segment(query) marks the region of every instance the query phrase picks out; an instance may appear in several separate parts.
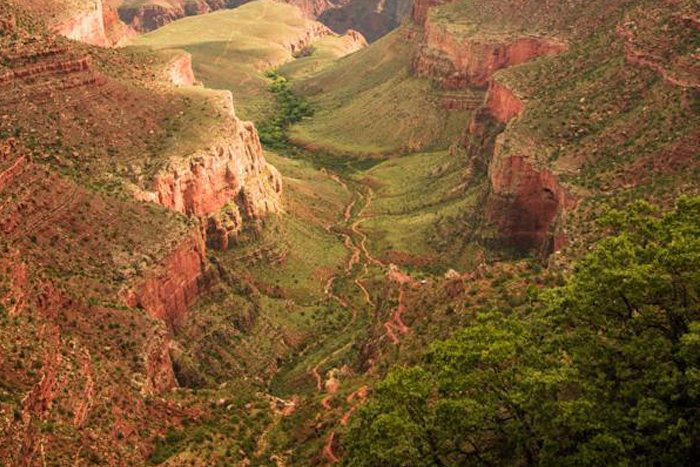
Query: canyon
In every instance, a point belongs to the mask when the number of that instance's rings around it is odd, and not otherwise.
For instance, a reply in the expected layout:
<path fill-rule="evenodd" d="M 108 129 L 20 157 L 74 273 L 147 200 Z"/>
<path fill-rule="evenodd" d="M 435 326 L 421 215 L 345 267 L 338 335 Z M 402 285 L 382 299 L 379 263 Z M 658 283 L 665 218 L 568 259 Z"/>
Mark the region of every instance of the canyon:
<path fill-rule="evenodd" d="M 433 388 L 433 375 L 415 369 L 445 350 L 451 358 L 469 332 L 492 329 L 467 343 L 484 349 L 508 370 L 524 349 L 498 343 L 519 334 L 548 289 L 562 284 L 603 234 L 596 222 L 609 210 L 642 198 L 670 210 L 679 195 L 699 194 L 698 144 L 697 15 L 692 0 L 525 0 L 509 3 L 498 0 L 289 0 L 284 2 L 71 0 L 63 1 L 0 2 L 0 355 L 0 464 L 23 466 L 217 466 L 411 465 L 414 454 L 379 446 L 376 457 L 359 454 L 357 440 L 372 435 L 383 441 L 398 433 L 408 450 L 419 444 L 403 426 L 405 413 L 382 415 L 406 387 Z M 472 454 L 461 451 L 444 457 L 459 465 Z M 420 396 L 431 403 L 443 393 L 431 390 Z M 473 359 L 456 373 L 473 376 Z M 460 422 L 473 415 L 455 411 Z"/>
<path fill-rule="evenodd" d="M 307 18 L 318 20 L 337 33 L 344 34 L 350 30 L 356 30 L 371 42 L 375 41 L 398 26 L 409 13 L 412 1 L 408 0 L 390 0 L 386 1 L 370 0 L 284 0 L 284 2 L 299 8 Z M 148 2 L 125 0 L 117 3 L 120 19 L 136 31 L 143 32 L 155 30 L 173 21 L 189 16 L 202 14 L 226 8 L 235 8 L 247 2 L 247 0 L 199 0 L 195 1 L 171 0 L 167 2 Z"/>

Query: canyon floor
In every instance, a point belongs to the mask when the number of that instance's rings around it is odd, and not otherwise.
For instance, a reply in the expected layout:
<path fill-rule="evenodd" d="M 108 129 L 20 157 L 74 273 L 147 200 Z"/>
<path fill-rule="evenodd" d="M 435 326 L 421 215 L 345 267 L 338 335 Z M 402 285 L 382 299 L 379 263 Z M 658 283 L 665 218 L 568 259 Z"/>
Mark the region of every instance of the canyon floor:
<path fill-rule="evenodd" d="M 135 39 L 135 45 L 167 50 L 182 48 L 191 54 L 196 78 L 208 87 L 232 90 L 237 114 L 255 120 L 259 127 L 278 112 L 274 94 L 268 90 L 271 80 L 262 74 L 275 65 L 295 89 L 333 65 L 336 76 L 364 69 L 362 77 L 331 78 L 346 96 L 364 93 L 367 97 L 345 97 L 349 112 L 319 112 L 291 130 L 291 144 L 265 152 L 266 160 L 280 171 L 284 188 L 283 209 L 261 232 L 242 236 L 235 247 L 225 252 L 209 251 L 210 258 L 226 273 L 224 280 L 194 306 L 187 324 L 176 330 L 174 337 L 181 347 L 174 361 L 178 380 L 193 386 L 218 386 L 224 389 L 203 391 L 213 400 L 233 398 L 230 388 L 247 379 L 257 390 L 257 400 L 271 400 L 272 411 L 253 424 L 262 431 L 253 453 L 245 449 L 252 465 L 319 465 L 335 462 L 341 455 L 338 444 L 352 414 L 364 401 L 369 385 L 396 360 L 407 361 L 419 354 L 428 336 L 426 326 L 444 329 L 464 318 L 463 312 L 438 318 L 425 315 L 417 303 L 442 292 L 434 288 L 450 268 L 465 269 L 479 265 L 485 254 L 479 247 L 454 241 L 436 242 L 436 224 L 445 230 L 445 238 L 457 239 L 462 213 L 478 202 L 479 182 L 464 191 L 466 162 L 449 152 L 450 137 L 458 138 L 470 109 L 447 112 L 442 107 L 445 93 L 431 90 L 430 80 L 410 77 L 405 29 L 381 40 L 358 59 L 352 54 L 335 65 L 334 60 L 364 46 L 347 37 L 321 33 L 311 44 L 313 54 L 294 58 L 285 43 L 300 41 L 308 29 L 304 19 L 294 15 L 292 7 L 255 1 L 237 9 L 184 19 Z M 219 411 L 203 425 L 210 435 L 204 444 L 192 442 L 203 426 L 195 422 L 160 444 L 151 459 L 174 465 L 196 464 L 205 452 L 225 453 L 223 466 L 240 440 L 227 442 Z M 300 133 L 309 124 L 328 122 L 343 126 L 347 145 Z M 366 118 L 370 102 L 373 109 L 384 109 L 384 122 Z M 341 104 L 332 93 L 323 93 L 323 98 Z M 483 95 L 470 96 L 472 110 Z M 324 109 L 323 103 L 312 102 L 315 108 Z"/>

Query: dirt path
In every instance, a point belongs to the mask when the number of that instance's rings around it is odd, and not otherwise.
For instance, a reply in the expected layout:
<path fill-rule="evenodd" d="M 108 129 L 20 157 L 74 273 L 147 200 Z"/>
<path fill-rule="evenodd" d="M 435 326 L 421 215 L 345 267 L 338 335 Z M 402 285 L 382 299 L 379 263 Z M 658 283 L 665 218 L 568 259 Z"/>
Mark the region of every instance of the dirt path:
<path fill-rule="evenodd" d="M 293 414 L 296 408 L 297 403 L 297 399 L 295 395 L 290 401 L 287 401 L 268 395 L 269 400 L 272 413 L 273 413 L 273 419 L 268 425 L 260 436 L 258 442 L 255 453 L 256 458 L 262 456 L 269 447 L 269 437 L 273 430 L 277 428 L 282 418 Z M 272 460 L 279 466 L 285 465 L 285 461 L 283 457 L 274 454 L 269 458 Z"/>
<path fill-rule="evenodd" d="M 327 172 L 325 173 L 351 195 L 351 199 L 345 207 L 341 218 L 336 225 L 327 226 L 326 230 L 343 237 L 343 244 L 350 253 L 344 271 L 329 278 L 324 288 L 324 293 L 343 307 L 354 311 L 351 321 L 341 330 L 341 334 L 345 333 L 356 320 L 358 309 L 347 298 L 337 295 L 333 290 L 336 280 L 349 277 L 360 291 L 367 305 L 374 308 L 375 304 L 369 291 L 362 281 L 363 277 L 369 273 L 369 266 L 375 266 L 384 269 L 387 265 L 371 255 L 367 246 L 368 236 L 359 228 L 365 219 L 363 215 L 371 205 L 374 194 L 371 188 L 364 190 L 356 190 L 337 175 Z M 402 315 L 405 310 L 404 298 L 405 286 L 412 284 L 412 278 L 391 265 L 386 279 L 400 284 L 399 303 L 390 320 L 385 323 L 386 335 L 395 344 L 400 344 L 400 336 L 408 334 L 410 329 L 402 321 Z M 332 402 L 340 386 L 340 382 L 336 377 L 336 369 L 331 369 L 328 373 L 328 378 L 325 382 L 319 368 L 333 356 L 344 349 L 338 349 L 318 363 L 310 372 L 314 379 L 317 393 L 326 392 L 320 403 L 322 412 L 316 416 L 327 417 L 334 411 Z M 342 415 L 339 421 L 340 426 L 347 425 L 356 409 L 365 402 L 368 394 L 368 386 L 363 386 L 346 397 L 346 402 L 351 405 Z M 336 463 L 340 460 L 333 451 L 337 434 L 335 429 L 329 433 L 322 451 L 323 457 L 330 463 Z M 358 210 L 358 203 L 362 204 Z"/>
<path fill-rule="evenodd" d="M 396 345 L 400 343 L 400 339 L 399 335 L 405 335 L 409 334 L 410 330 L 403 321 L 402 316 L 406 309 L 405 302 L 405 291 L 408 286 L 415 287 L 415 281 L 408 275 L 399 270 L 394 264 L 391 264 L 387 276 L 392 281 L 398 283 L 400 288 L 399 292 L 398 305 L 396 309 L 392 315 L 390 320 L 384 323 L 387 337 Z"/>
<path fill-rule="evenodd" d="M 334 431 L 329 434 L 326 444 L 324 445 L 323 452 L 324 457 L 332 463 L 337 463 L 340 459 L 336 457 L 333 451 L 333 447 L 335 435 Z"/>
<path fill-rule="evenodd" d="M 356 391 L 350 394 L 346 399 L 347 403 L 352 403 L 354 399 L 356 402 L 343 416 L 340 421 L 341 425 L 346 426 L 348 423 L 352 414 L 356 411 L 358 407 L 365 403 L 368 395 L 369 389 L 366 385 Z"/>
<path fill-rule="evenodd" d="M 362 217 L 364 213 L 371 205 L 373 194 L 373 190 L 368 187 L 367 194 L 363 196 L 365 200 L 365 204 L 357 215 L 358 219 L 351 226 L 351 231 L 360 237 L 361 239 L 359 248 L 361 249 L 368 263 L 381 267 L 386 266 L 383 262 L 377 259 L 370 254 L 366 246 L 366 243 L 368 239 L 367 235 L 359 228 L 360 224 L 365 220 Z"/>

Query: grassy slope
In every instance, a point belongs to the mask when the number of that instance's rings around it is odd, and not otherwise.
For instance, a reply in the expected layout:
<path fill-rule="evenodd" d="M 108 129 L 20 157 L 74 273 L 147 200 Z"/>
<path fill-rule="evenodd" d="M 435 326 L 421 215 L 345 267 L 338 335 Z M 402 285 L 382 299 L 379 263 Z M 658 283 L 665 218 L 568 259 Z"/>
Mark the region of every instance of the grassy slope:
<path fill-rule="evenodd" d="M 266 92 L 267 80 L 261 75 L 262 71 L 292 60 L 292 54 L 288 46 L 290 39 L 298 37 L 310 29 L 313 22 L 303 16 L 297 7 L 265 0 L 248 3 L 233 10 L 224 10 L 208 14 L 182 19 L 134 40 L 134 45 L 148 46 L 157 49 L 183 49 L 192 54 L 195 74 L 207 87 L 232 90 L 234 97 L 234 104 L 241 118 L 257 120 L 267 111 L 271 96 Z M 329 58 L 336 58 L 329 51 Z M 327 39 L 329 45 L 334 41 Z"/>
<path fill-rule="evenodd" d="M 466 248 L 457 233 L 463 221 L 463 213 L 473 211 L 482 185 L 476 180 L 467 176 L 463 156 L 442 151 L 435 153 L 422 153 L 389 160 L 369 170 L 365 176 L 365 181 L 373 187 L 375 195 L 368 213 L 368 219 L 362 223 L 362 228 L 369 236 L 369 246 L 376 256 L 386 262 L 392 262 L 402 266 L 439 271 L 448 267 L 463 269 L 469 266 L 472 254 L 470 248 Z"/>
<path fill-rule="evenodd" d="M 367 154 L 380 154 L 404 152 L 413 152 L 417 150 L 446 148 L 452 138 L 460 134 L 467 118 L 465 112 L 447 112 L 442 108 L 433 92 L 429 81 L 410 76 L 409 69 L 412 44 L 406 38 L 406 29 L 400 29 L 391 33 L 364 50 L 344 58 L 325 70 L 295 85 L 295 90 L 302 95 L 311 99 L 317 110 L 315 117 L 293 128 L 291 135 L 304 143 L 342 153 Z"/>
<path fill-rule="evenodd" d="M 347 53 L 353 46 L 352 39 L 349 35 L 339 36 L 334 35 L 321 38 L 313 44 L 314 51 L 310 56 L 302 57 L 281 66 L 278 70 L 282 75 L 292 80 L 302 80 L 321 72 L 335 60 L 349 54 Z"/>

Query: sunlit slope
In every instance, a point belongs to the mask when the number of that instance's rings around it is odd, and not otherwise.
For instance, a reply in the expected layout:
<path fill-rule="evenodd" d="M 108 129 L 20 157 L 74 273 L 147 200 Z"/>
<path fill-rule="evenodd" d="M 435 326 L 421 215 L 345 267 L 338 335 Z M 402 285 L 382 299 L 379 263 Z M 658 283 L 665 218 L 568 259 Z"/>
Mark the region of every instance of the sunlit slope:
<path fill-rule="evenodd" d="M 392 263 L 411 269 L 426 269 L 441 272 L 448 268 L 462 269 L 471 265 L 475 252 L 479 249 L 466 238 L 470 229 L 466 214 L 477 210 L 484 180 L 470 175 L 465 158 L 444 151 L 416 154 L 390 159 L 365 172 L 363 180 L 372 190 L 372 201 L 360 226 L 368 236 L 368 246 L 373 255 L 385 263 Z"/>
<path fill-rule="evenodd" d="M 300 10 L 291 6 L 264 0 L 250 3 L 234 10 L 224 10 L 204 15 L 185 18 L 134 40 L 134 45 L 143 45 L 159 49 L 183 49 L 192 54 L 195 74 L 207 87 L 233 90 L 236 110 L 244 119 L 251 119 L 259 113 L 269 97 L 266 91 L 266 81 L 261 72 L 292 59 L 291 44 L 299 42 L 300 38 L 317 28 L 319 24 L 302 17 Z"/>
<path fill-rule="evenodd" d="M 342 59 L 322 72 L 295 84 L 295 91 L 306 97 L 310 98 L 316 109 L 316 115 L 311 119 L 293 128 L 291 133 L 294 138 L 307 145 L 343 153 L 364 154 L 387 154 L 429 149 L 444 149 L 464 130 L 468 112 L 460 111 L 449 112 L 443 107 L 440 93 L 434 89 L 429 81 L 411 76 L 409 68 L 412 46 L 407 29 L 401 28 L 363 50 Z"/>
<path fill-rule="evenodd" d="M 175 22 L 135 39 L 133 44 L 158 49 L 182 49 L 192 54 L 195 74 L 207 87 L 231 90 L 234 94 L 234 104 L 241 118 L 257 120 L 263 112 L 270 98 L 266 90 L 267 80 L 262 76 L 262 72 L 292 60 L 304 47 L 320 38 L 331 34 L 329 30 L 319 23 L 303 17 L 301 12 L 297 7 L 265 0 L 259 0 L 232 10 L 224 10 L 204 15 L 189 17 Z M 329 53 L 328 61 L 337 58 L 335 54 Z"/>
<path fill-rule="evenodd" d="M 324 70 L 334 61 L 356 51 L 366 45 L 365 39 L 356 33 L 351 33 L 342 36 L 332 35 L 326 36 L 314 42 L 309 51 L 310 55 L 300 57 L 286 64 L 279 68 L 279 72 L 288 79 L 297 80 L 306 79 Z"/>

